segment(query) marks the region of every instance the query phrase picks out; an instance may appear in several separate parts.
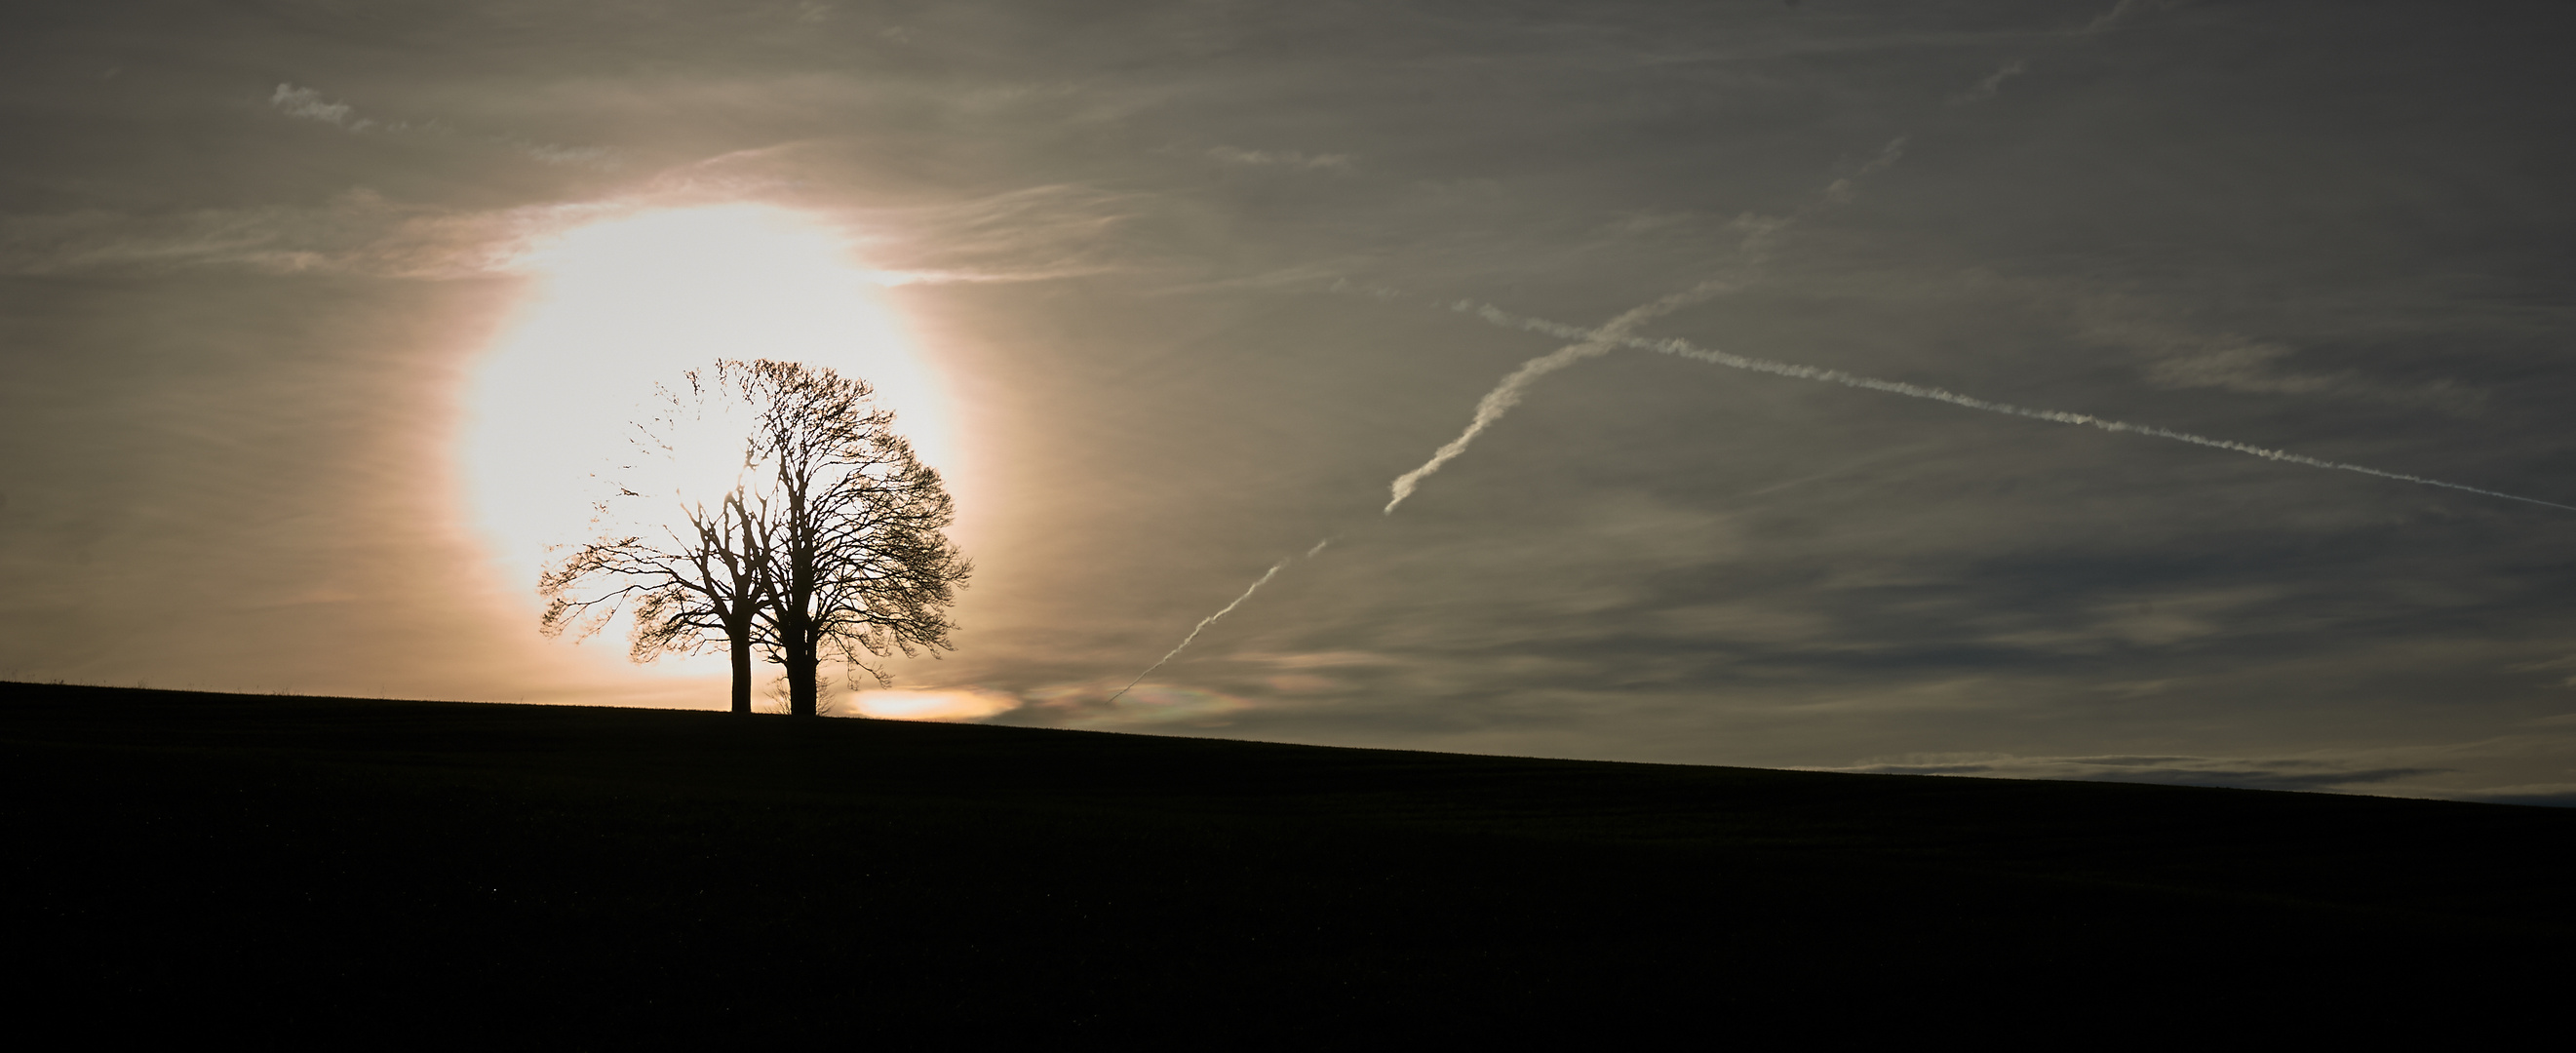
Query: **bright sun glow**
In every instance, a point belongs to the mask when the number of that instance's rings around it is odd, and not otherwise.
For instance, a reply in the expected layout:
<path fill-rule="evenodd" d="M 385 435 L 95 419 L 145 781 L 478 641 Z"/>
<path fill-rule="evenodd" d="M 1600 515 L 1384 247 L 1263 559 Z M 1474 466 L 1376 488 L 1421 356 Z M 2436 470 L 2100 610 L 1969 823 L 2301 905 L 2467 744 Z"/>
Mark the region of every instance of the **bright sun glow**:
<path fill-rule="evenodd" d="M 884 719 L 921 720 L 975 720 L 1019 708 L 1022 703 L 1016 696 L 1004 692 L 971 688 L 922 690 L 872 690 L 852 692 L 844 707 L 856 715 Z"/>
<path fill-rule="evenodd" d="M 950 417 L 941 388 L 859 264 L 828 229 L 786 210 L 754 204 L 657 211 L 582 228 L 535 258 L 544 283 L 532 306 L 485 360 L 469 391 L 463 459 L 474 514 L 512 584 L 524 583 L 534 611 L 534 581 L 548 548 L 587 539 L 600 470 L 636 461 L 630 441 L 658 384 L 680 386 L 683 373 L 724 358 L 791 360 L 866 379 L 926 461 L 948 474 L 952 467 Z M 672 672 L 706 673 L 705 663 L 663 660 Z M 585 650 L 623 655 L 615 644 Z"/>

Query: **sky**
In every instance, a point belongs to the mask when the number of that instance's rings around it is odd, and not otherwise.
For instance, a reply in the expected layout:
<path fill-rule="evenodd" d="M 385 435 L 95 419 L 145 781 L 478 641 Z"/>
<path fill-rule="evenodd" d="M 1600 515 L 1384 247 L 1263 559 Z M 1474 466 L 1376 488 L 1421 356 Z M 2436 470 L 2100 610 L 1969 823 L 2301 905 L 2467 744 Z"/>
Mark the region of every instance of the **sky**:
<path fill-rule="evenodd" d="M 954 537 L 975 562 L 950 654 L 890 662 L 897 691 L 840 683 L 837 711 L 1264 740 L 1631 761 L 2145 781 L 2576 805 L 2576 197 L 2574 14 L 2561 4 L 2202 2 L 969 3 L 442 3 L 16 4 L 0 57 L 0 678 L 242 691 L 721 708 L 721 659 L 632 664 L 614 628 L 584 641 L 539 635 L 534 580 L 546 547 L 583 541 L 584 489 L 651 387 L 718 358 L 796 358 L 869 378 L 958 498 Z"/>

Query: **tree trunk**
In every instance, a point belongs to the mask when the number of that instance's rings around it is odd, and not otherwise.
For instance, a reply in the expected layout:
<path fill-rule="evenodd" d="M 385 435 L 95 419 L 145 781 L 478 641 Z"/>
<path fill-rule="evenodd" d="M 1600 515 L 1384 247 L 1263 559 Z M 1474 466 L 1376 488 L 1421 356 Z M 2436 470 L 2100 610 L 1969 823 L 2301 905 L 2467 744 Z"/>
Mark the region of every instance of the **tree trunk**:
<path fill-rule="evenodd" d="M 732 632 L 729 642 L 731 678 L 730 711 L 735 714 L 750 715 L 752 674 L 750 629 L 746 626 Z"/>
<path fill-rule="evenodd" d="M 813 717 L 818 715 L 818 680 L 819 648 L 800 642 L 791 646 L 787 664 L 787 674 L 789 679 L 791 715 L 798 717 Z"/>
<path fill-rule="evenodd" d="M 798 717 L 818 716 L 817 672 L 819 649 L 811 620 L 811 606 L 816 587 L 815 525 L 808 517 L 804 484 L 811 480 L 801 480 L 789 489 L 789 513 L 791 517 L 787 549 L 788 560 L 786 594 L 779 605 L 779 628 L 787 644 L 786 653 L 791 715 Z"/>

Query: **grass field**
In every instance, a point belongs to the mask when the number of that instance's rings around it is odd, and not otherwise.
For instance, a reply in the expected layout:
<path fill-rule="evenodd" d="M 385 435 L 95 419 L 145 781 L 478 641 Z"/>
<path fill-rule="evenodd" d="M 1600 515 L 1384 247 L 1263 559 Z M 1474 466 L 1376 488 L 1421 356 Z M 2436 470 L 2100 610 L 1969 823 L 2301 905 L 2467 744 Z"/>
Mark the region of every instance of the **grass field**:
<path fill-rule="evenodd" d="M 2576 919 L 2564 887 L 2576 849 L 2576 810 L 2181 787 L 1860 775 L 1482 757 L 976 726 L 0 684 L 0 770 L 7 773 L 5 904 L 18 1016 L 61 1014 L 111 1036 L 164 1030 L 358 1036 L 416 1045 L 496 1040 L 584 1047 L 761 1038 L 922 1043 L 1000 1034 L 1224 1046 L 1690 1033 L 1712 1042 L 1958 1033 L 2113 1041 L 2335 1032 L 2458 1034 L 2551 1009 Z"/>

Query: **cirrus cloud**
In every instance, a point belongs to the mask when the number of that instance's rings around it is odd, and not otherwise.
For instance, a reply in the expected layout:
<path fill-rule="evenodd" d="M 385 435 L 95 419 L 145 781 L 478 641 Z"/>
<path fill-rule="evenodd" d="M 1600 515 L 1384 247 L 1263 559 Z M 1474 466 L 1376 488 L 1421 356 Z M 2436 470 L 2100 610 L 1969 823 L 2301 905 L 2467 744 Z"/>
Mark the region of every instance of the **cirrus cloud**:
<path fill-rule="evenodd" d="M 1094 728 L 1179 725 L 1205 727 L 1223 726 L 1232 715 L 1252 708 L 1254 703 L 1237 696 L 1210 690 L 1166 684 L 1142 684 L 1110 698 L 1115 686 L 1104 687 L 1097 684 L 1058 684 L 1028 692 L 1033 707 L 1059 726 Z"/>

